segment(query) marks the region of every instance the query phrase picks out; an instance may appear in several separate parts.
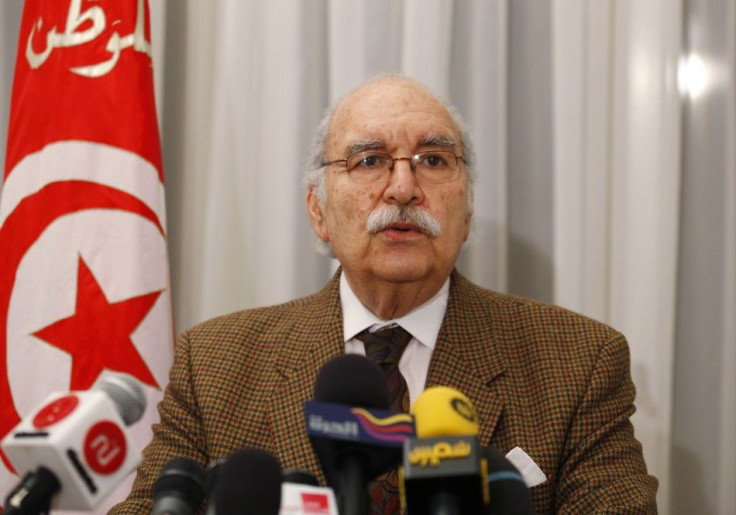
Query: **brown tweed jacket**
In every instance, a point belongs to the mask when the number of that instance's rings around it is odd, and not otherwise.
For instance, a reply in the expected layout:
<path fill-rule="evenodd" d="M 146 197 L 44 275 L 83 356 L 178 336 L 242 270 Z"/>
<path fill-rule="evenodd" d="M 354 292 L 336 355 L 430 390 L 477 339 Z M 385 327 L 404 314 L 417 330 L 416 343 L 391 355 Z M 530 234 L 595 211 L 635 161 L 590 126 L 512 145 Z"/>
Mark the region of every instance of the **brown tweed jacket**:
<path fill-rule="evenodd" d="M 507 452 L 517 445 L 526 451 L 548 476 L 547 482 L 532 489 L 537 513 L 656 513 L 656 478 L 649 476 L 629 418 L 634 411 L 634 387 L 630 378 L 628 346 L 623 336 L 609 327 L 557 307 L 481 289 L 453 271 L 447 310 L 430 364 L 427 385 L 448 385 L 465 393 L 473 401 L 482 422 L 481 442 Z M 129 498 L 110 512 L 116 514 L 151 513 L 151 487 L 162 466 L 174 456 L 187 456 L 206 464 L 243 446 L 262 448 L 278 456 L 283 468 L 307 468 L 324 480 L 304 429 L 302 402 L 311 398 L 315 376 L 324 362 L 344 351 L 338 273 L 320 293 L 281 305 L 239 312 L 210 320 L 182 334 L 168 385 L 159 408 L 162 423 L 154 426 L 154 438 L 144 451 L 144 458 Z"/>

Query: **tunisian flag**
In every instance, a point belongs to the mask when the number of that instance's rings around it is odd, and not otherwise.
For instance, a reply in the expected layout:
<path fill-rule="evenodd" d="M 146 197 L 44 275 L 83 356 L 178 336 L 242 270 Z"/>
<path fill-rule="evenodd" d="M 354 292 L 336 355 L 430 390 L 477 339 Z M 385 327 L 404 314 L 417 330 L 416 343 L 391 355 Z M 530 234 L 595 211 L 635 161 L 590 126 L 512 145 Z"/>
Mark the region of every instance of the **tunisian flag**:
<path fill-rule="evenodd" d="M 131 428 L 141 449 L 148 441 L 173 354 L 173 329 L 167 251 L 163 175 L 154 99 L 148 4 L 145 0 L 26 0 L 21 25 L 11 104 L 6 158 L 0 202 L 0 439 L 52 391 L 86 390 L 112 370 L 138 377 L 147 392 L 148 402 L 145 417 Z M 0 503 L 18 480 L 4 455 L 0 467 Z M 130 487 L 123 485 L 117 499 Z"/>

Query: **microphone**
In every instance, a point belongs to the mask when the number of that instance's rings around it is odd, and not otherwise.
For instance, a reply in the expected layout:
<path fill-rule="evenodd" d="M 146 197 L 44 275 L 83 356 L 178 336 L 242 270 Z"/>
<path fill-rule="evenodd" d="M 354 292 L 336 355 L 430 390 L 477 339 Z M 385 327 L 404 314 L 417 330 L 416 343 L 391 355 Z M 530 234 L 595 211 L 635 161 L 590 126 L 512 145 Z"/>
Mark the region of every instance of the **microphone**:
<path fill-rule="evenodd" d="M 335 489 L 340 513 L 363 515 L 367 513 L 368 504 L 367 483 L 390 468 L 399 464 L 401 460 L 401 447 L 404 440 L 415 433 L 412 418 L 409 414 L 388 412 L 389 402 L 385 376 L 379 366 L 364 356 L 349 354 L 339 356 L 329 361 L 320 369 L 315 382 L 314 401 L 307 401 L 304 408 L 308 434 L 314 450 L 330 485 Z"/>
<path fill-rule="evenodd" d="M 289 469 L 283 472 L 282 477 L 283 484 L 295 484 L 313 486 L 319 486 L 319 483 L 316 477 L 310 472 L 303 469 L 296 468 L 294 469 Z"/>
<path fill-rule="evenodd" d="M 205 511 L 205 515 L 215 515 L 215 503 L 214 496 L 215 488 L 219 480 L 222 465 L 226 459 L 221 457 L 211 462 L 208 466 L 206 472 L 205 489 L 208 499 Z"/>
<path fill-rule="evenodd" d="M 281 502 L 279 515 L 338 515 L 336 498 L 332 489 L 319 486 L 316 477 L 308 471 L 300 469 L 292 469 L 284 472 L 282 477 Z"/>
<path fill-rule="evenodd" d="M 25 476 L 6 498 L 5 515 L 44 513 L 47 509 L 74 510 L 90 510 L 106 497 L 114 487 L 128 475 L 140 462 L 140 454 L 126 428 L 142 417 L 146 403 L 144 391 L 137 380 L 126 374 L 115 373 L 107 375 L 95 389 L 86 391 L 52 393 L 5 437 L 0 444 L 7 457 L 19 473 Z"/>
<path fill-rule="evenodd" d="M 530 515 L 534 514 L 533 500 L 530 491 L 518 469 L 499 451 L 493 448 L 485 447 L 482 450 L 483 456 L 488 462 L 488 481 L 490 492 L 490 504 L 487 513 L 491 515 Z"/>
<path fill-rule="evenodd" d="M 460 392 L 451 388 L 441 386 L 428 388 L 417 398 L 412 409 L 415 419 L 417 437 L 405 440 L 403 465 L 399 470 L 400 501 L 402 509 L 407 515 L 429 514 L 436 515 L 455 515 L 470 513 L 483 513 L 491 501 L 487 477 L 487 463 L 477 439 L 479 428 L 478 417 L 470 400 Z"/>
<path fill-rule="evenodd" d="M 250 513 L 260 515 L 278 515 L 281 502 L 281 471 L 277 459 L 268 452 L 257 449 L 248 448 L 236 451 L 226 458 L 219 467 L 218 476 L 214 489 L 214 507 L 216 515 L 242 515 Z"/>
<path fill-rule="evenodd" d="M 205 488 L 206 474 L 202 466 L 194 460 L 186 457 L 178 457 L 169 461 L 162 469 L 153 486 L 153 496 L 154 502 L 151 515 L 193 515 L 197 510 L 205 497 Z"/>

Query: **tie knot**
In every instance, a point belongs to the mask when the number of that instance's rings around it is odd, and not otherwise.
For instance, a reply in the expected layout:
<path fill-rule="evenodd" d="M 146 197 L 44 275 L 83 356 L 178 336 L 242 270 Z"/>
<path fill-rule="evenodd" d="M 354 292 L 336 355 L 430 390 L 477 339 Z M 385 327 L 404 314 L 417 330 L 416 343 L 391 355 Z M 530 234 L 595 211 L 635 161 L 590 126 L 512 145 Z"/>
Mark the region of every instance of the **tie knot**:
<path fill-rule="evenodd" d="M 367 356 L 379 365 L 393 364 L 397 365 L 404 350 L 413 336 L 399 325 L 392 325 L 390 326 L 385 326 L 372 333 L 367 329 L 356 335 L 356 338 L 364 343 L 365 351 Z"/>

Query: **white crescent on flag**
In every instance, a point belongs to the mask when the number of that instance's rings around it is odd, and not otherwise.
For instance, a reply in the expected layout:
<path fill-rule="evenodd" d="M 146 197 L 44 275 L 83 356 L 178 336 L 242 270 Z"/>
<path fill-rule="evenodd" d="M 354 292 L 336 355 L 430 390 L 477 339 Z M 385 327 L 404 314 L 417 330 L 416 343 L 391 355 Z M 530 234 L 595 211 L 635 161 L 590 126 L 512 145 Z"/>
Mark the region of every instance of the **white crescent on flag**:
<path fill-rule="evenodd" d="M 11 103 L 6 160 L 0 206 L 0 434 L 1 439 L 51 391 L 87 390 L 112 370 L 131 374 L 143 384 L 148 398 L 145 416 L 131 428 L 140 448 L 147 444 L 172 359 L 174 337 L 167 251 L 163 172 L 153 90 L 148 4 L 145 0 L 27 0 L 24 7 Z M 3 497 L 19 481 L 5 456 L 0 454 L 0 493 Z M 102 514 L 128 492 L 129 482 L 97 510 Z"/>

